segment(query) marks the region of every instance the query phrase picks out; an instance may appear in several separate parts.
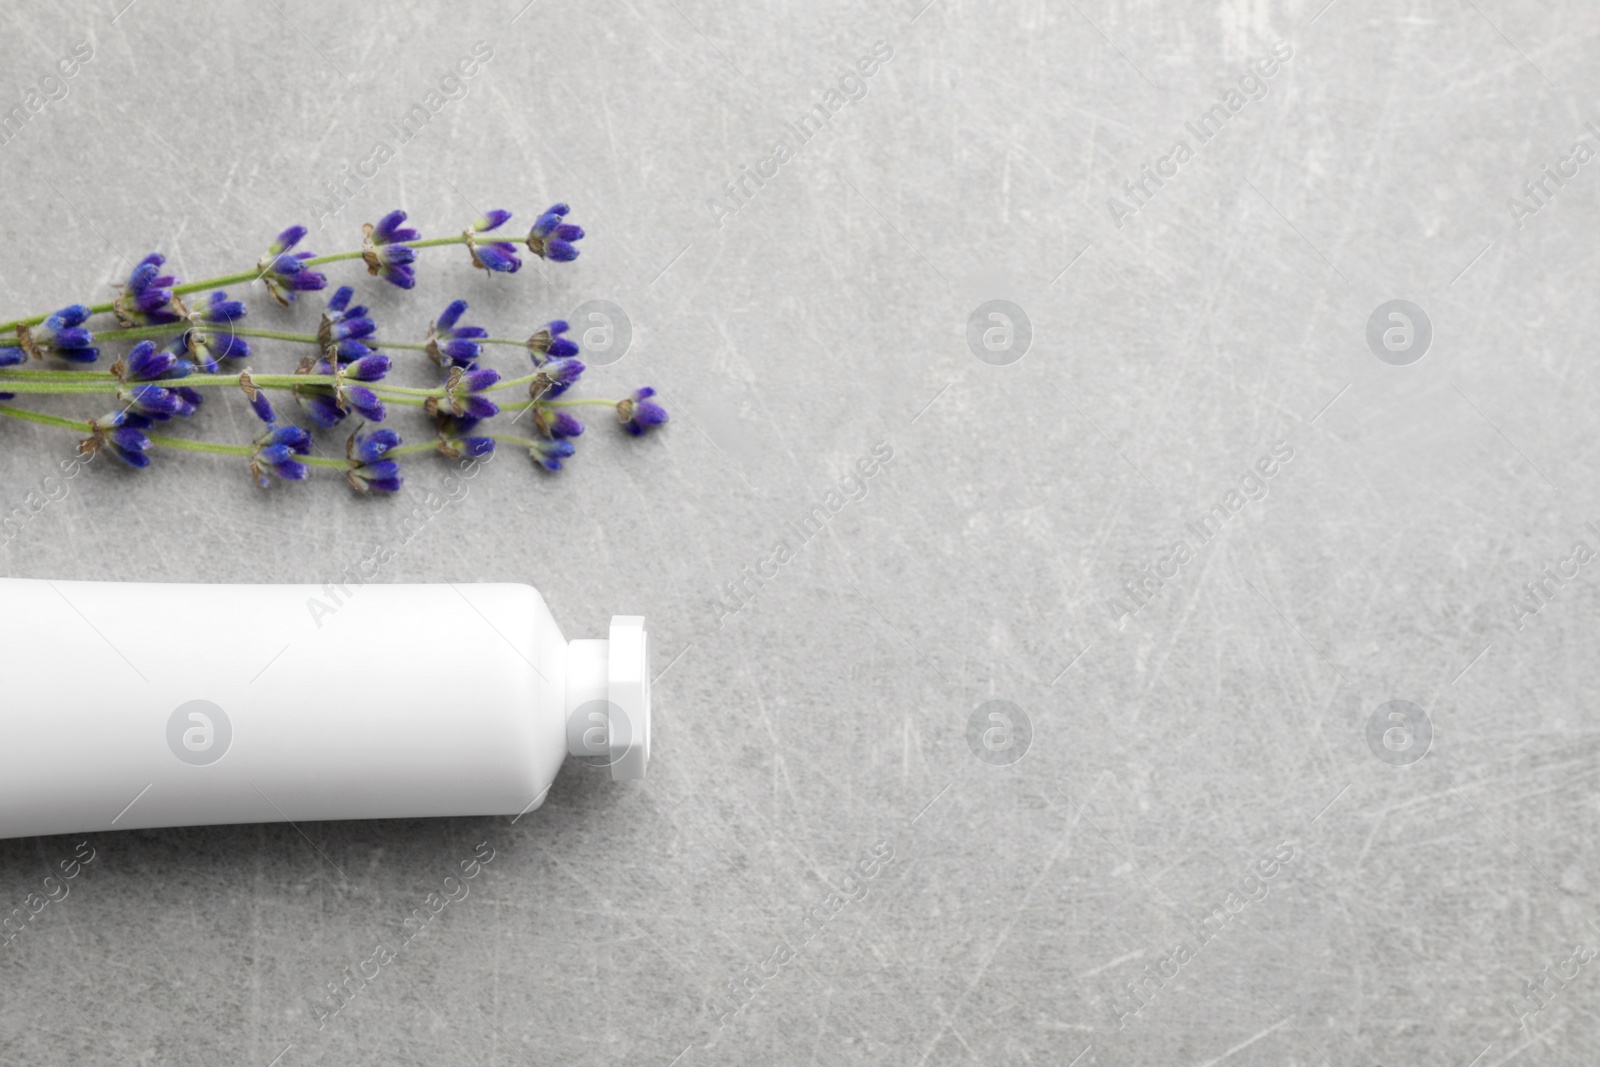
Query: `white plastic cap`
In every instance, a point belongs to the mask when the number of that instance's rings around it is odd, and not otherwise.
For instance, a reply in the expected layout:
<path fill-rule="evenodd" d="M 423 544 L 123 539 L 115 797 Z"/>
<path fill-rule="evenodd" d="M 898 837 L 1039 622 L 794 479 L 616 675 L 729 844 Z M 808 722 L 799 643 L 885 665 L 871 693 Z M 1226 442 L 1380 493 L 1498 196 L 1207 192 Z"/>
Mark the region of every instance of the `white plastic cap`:
<path fill-rule="evenodd" d="M 608 639 L 579 639 L 568 642 L 566 702 L 568 753 L 610 767 L 613 780 L 644 779 L 650 744 L 650 690 L 648 636 L 642 616 L 613 616 Z"/>

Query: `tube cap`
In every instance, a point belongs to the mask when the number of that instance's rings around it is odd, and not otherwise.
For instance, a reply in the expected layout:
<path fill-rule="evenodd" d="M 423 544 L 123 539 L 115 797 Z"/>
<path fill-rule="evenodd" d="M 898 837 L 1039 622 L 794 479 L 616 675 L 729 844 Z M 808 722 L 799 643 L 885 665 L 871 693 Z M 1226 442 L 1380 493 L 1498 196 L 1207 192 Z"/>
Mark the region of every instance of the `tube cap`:
<path fill-rule="evenodd" d="M 607 639 L 576 639 L 568 643 L 566 701 L 568 752 L 595 767 L 609 767 L 613 780 L 644 779 L 649 755 L 651 715 L 648 636 L 642 616 L 613 616 Z"/>
<path fill-rule="evenodd" d="M 609 732 L 609 749 L 613 780 L 644 779 L 649 757 L 651 714 L 648 637 L 643 616 L 613 616 L 609 629 L 608 656 L 608 699 L 611 705 L 612 722 Z"/>

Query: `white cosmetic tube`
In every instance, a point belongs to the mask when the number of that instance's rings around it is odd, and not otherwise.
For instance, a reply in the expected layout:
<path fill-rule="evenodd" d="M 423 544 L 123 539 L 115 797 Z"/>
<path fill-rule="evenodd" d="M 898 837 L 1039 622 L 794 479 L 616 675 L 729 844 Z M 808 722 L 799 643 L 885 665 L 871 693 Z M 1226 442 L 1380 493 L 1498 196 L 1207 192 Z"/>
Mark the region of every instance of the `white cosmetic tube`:
<path fill-rule="evenodd" d="M 608 767 L 613 779 L 642 779 L 649 753 L 650 711 L 647 637 L 642 616 L 614 616 L 607 639 L 566 641 L 538 592 L 519 584 L 361 585 L 171 585 L 0 579 L 0 602 L 8 625 L 1 647 L 0 837 L 210 824 L 473 815 L 519 815 L 537 808 L 569 753 Z"/>

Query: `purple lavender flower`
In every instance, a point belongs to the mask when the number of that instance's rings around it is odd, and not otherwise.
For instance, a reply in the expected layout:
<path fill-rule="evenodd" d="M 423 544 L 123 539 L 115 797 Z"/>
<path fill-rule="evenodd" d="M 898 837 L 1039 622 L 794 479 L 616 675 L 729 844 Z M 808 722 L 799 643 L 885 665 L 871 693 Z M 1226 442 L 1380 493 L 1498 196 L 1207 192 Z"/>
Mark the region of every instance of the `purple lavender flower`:
<path fill-rule="evenodd" d="M 567 392 L 583 373 L 586 368 L 580 360 L 570 358 L 550 360 L 541 366 L 530 385 L 530 396 L 536 400 L 554 399 Z"/>
<path fill-rule="evenodd" d="M 488 336 L 488 331 L 482 327 L 458 325 L 458 321 L 468 307 L 467 301 L 458 299 L 450 304 L 429 329 L 426 350 L 431 359 L 441 367 L 454 366 L 469 370 L 476 369 L 476 361 L 482 352 L 477 340 Z"/>
<path fill-rule="evenodd" d="M 491 454 L 495 448 L 495 441 L 491 437 L 476 435 L 472 432 L 482 420 L 469 416 L 455 416 L 441 411 L 436 417 L 439 441 L 439 452 L 449 458 L 475 458 Z"/>
<path fill-rule="evenodd" d="M 366 434 L 353 434 L 347 441 L 346 454 L 351 464 L 345 475 L 350 486 L 360 492 L 394 492 L 399 490 L 403 482 L 398 462 L 387 458 L 388 452 L 401 444 L 401 438 L 394 430 L 382 429 Z"/>
<path fill-rule="evenodd" d="M 480 420 L 490 418 L 499 413 L 499 407 L 486 397 L 477 395 L 499 381 L 500 374 L 492 369 L 466 370 L 460 367 L 451 367 L 443 385 L 444 397 L 429 397 L 424 408 L 431 417 L 442 413 L 455 416 L 468 416 Z"/>
<path fill-rule="evenodd" d="M 251 410 L 266 424 L 271 425 L 276 422 L 276 414 L 270 403 L 264 390 L 256 390 L 254 396 L 250 401 Z"/>
<path fill-rule="evenodd" d="M 475 266 L 490 272 L 514 273 L 522 266 L 522 261 L 516 254 L 514 245 L 510 241 L 494 240 L 480 243 L 471 235 L 493 231 L 513 217 L 510 212 L 500 209 L 494 209 L 476 221 L 468 232 L 467 246 Z"/>
<path fill-rule="evenodd" d="M 548 439 L 533 439 L 528 442 L 530 455 L 539 465 L 550 471 L 560 471 L 563 467 L 562 460 L 571 457 L 576 449 L 569 440 L 562 438 L 550 438 Z"/>
<path fill-rule="evenodd" d="M 499 412 L 499 407 L 485 397 L 475 395 L 498 383 L 500 376 L 497 371 L 490 369 L 479 369 L 460 373 L 455 399 L 460 408 L 456 413 L 463 413 L 479 419 L 491 418 Z"/>
<path fill-rule="evenodd" d="M 531 336 L 526 343 L 536 367 L 541 366 L 552 360 L 568 358 L 579 354 L 579 347 L 575 341 L 563 336 L 570 328 L 566 320 L 553 320 L 542 327 Z"/>
<path fill-rule="evenodd" d="M 668 412 L 652 399 L 655 395 L 655 390 L 647 386 L 636 390 L 631 397 L 625 398 L 617 404 L 618 414 L 626 431 L 635 436 L 641 436 L 653 427 L 661 425 L 668 421 Z"/>
<path fill-rule="evenodd" d="M 350 302 L 354 295 L 353 286 L 340 286 L 329 298 L 321 315 L 325 323 L 340 323 L 349 320 L 368 318 L 367 308 L 360 305 L 351 306 Z"/>
<path fill-rule="evenodd" d="M 344 365 L 324 358 L 303 360 L 296 373 L 333 377 L 336 381 L 331 384 L 318 383 L 294 387 L 294 393 L 308 416 L 321 427 L 332 427 L 354 410 L 370 421 L 381 422 L 386 416 L 385 406 L 372 390 L 358 383 L 380 381 L 387 373 L 391 364 L 389 357 L 374 353 Z"/>
<path fill-rule="evenodd" d="M 344 365 L 355 362 L 378 354 L 375 349 L 367 346 L 364 342 L 355 340 L 344 340 L 336 343 L 327 348 L 325 352 L 336 359 L 339 364 Z"/>
<path fill-rule="evenodd" d="M 420 240 L 420 231 L 403 226 L 408 216 L 401 210 L 395 210 L 384 216 L 377 225 L 364 224 L 363 259 L 371 276 L 379 276 L 403 289 L 411 289 L 415 283 L 414 269 L 411 265 L 415 258 L 415 250 L 400 242 Z"/>
<path fill-rule="evenodd" d="M 111 368 L 111 373 L 115 375 L 125 384 L 181 378 L 186 377 L 195 370 L 195 364 L 182 358 L 179 353 L 168 349 L 158 350 L 151 340 L 144 340 L 137 343 L 127 356 L 117 361 Z M 181 345 L 181 337 L 177 343 Z"/>
<path fill-rule="evenodd" d="M 151 462 L 147 452 L 153 443 L 142 431 L 150 425 L 148 420 L 136 414 L 120 411 L 88 421 L 91 436 L 80 442 L 78 452 L 85 455 L 96 453 L 104 448 L 126 465 L 138 469 L 147 468 Z"/>
<path fill-rule="evenodd" d="M 166 421 L 172 418 L 190 416 L 203 400 L 200 392 L 187 387 L 158 385 L 153 383 L 181 379 L 194 371 L 194 364 L 168 349 L 157 350 L 152 341 L 145 340 L 138 343 L 125 358 L 118 360 L 110 370 L 124 386 L 115 393 L 130 413 L 152 421 Z"/>
<path fill-rule="evenodd" d="M 185 417 L 193 413 L 195 405 L 189 398 L 178 391 L 150 384 L 140 384 L 121 389 L 116 394 L 130 412 L 158 422 L 177 417 Z"/>
<path fill-rule="evenodd" d="M 350 286 L 341 286 L 330 298 L 323 313 L 317 336 L 325 351 L 330 352 L 342 363 L 353 362 L 373 354 L 375 350 L 362 340 L 376 332 L 376 324 L 364 306 L 350 306 L 353 290 Z"/>
<path fill-rule="evenodd" d="M 81 325 L 90 317 L 90 310 L 84 305 L 70 305 L 51 314 L 42 322 L 33 326 L 18 326 L 16 332 L 18 343 L 23 352 L 35 359 L 41 359 L 48 355 L 54 355 L 72 362 L 91 363 L 98 359 L 99 351 L 94 346 L 94 333 Z"/>
<path fill-rule="evenodd" d="M 564 410 L 551 407 L 544 403 L 535 402 L 533 409 L 535 426 L 547 437 L 564 438 L 576 437 L 583 433 L 585 426 L 580 420 Z"/>
<path fill-rule="evenodd" d="M 172 290 L 180 282 L 177 277 L 160 273 L 166 257 L 159 253 L 150 253 L 135 267 L 121 293 L 113 303 L 113 313 L 123 326 L 171 324 L 187 317 L 187 310 Z"/>
<path fill-rule="evenodd" d="M 261 276 L 273 298 L 282 306 L 288 307 L 300 292 L 320 290 L 326 287 L 326 275 L 307 269 L 305 261 L 316 257 L 311 251 L 291 252 L 307 233 L 305 226 L 295 225 L 281 232 L 258 263 Z"/>
<path fill-rule="evenodd" d="M 391 366 L 391 361 L 388 356 L 374 353 L 344 365 L 341 369 L 344 379 L 360 382 L 380 382 L 387 374 Z M 380 403 L 377 408 L 379 414 L 375 416 L 367 416 L 374 421 L 382 421 L 382 408 Z M 361 392 L 371 394 L 370 390 L 362 389 Z M 353 391 L 353 387 L 347 387 L 347 391 Z"/>
<path fill-rule="evenodd" d="M 251 472 L 263 489 L 270 485 L 270 475 L 287 480 L 305 480 L 309 469 L 296 457 L 308 454 L 311 444 L 310 433 L 299 427 L 288 425 L 279 427 L 270 427 L 255 440 L 250 466 Z"/>
<path fill-rule="evenodd" d="M 251 353 L 251 346 L 248 340 L 233 333 L 233 325 L 247 314 L 244 302 L 230 299 L 225 291 L 218 290 L 209 294 L 187 312 L 187 319 L 196 325 L 174 342 L 174 351 L 181 351 L 206 373 L 218 373 L 220 360 L 247 358 Z M 214 326 L 215 330 L 200 329 L 201 326 Z"/>
<path fill-rule="evenodd" d="M 219 361 L 225 359 L 241 359 L 250 356 L 251 346 L 247 339 L 240 337 L 224 329 L 216 332 L 193 328 L 185 332 L 179 342 L 198 368 L 207 373 L 216 373 L 220 369 Z"/>
<path fill-rule="evenodd" d="M 225 291 L 218 290 L 211 293 L 189 315 L 192 321 L 216 325 L 231 324 L 246 316 L 246 306 L 242 301 L 230 299 Z"/>
<path fill-rule="evenodd" d="M 334 394 L 332 386 L 295 386 L 294 396 L 309 420 L 321 427 L 337 426 L 350 411 L 339 401 L 338 394 Z M 314 367 L 318 374 L 322 373 L 327 363 L 319 363 Z"/>
<path fill-rule="evenodd" d="M 26 361 L 29 357 L 21 348 L 9 347 L 0 347 L 0 368 L 15 366 Z M 0 392 L 0 401 L 13 400 L 16 394 Z"/>
<path fill-rule="evenodd" d="M 584 424 L 569 413 L 564 411 L 556 411 L 549 420 L 550 428 L 549 433 L 555 437 L 575 437 L 581 435 L 584 430 Z"/>
<path fill-rule="evenodd" d="M 239 374 L 239 382 L 241 389 L 245 392 L 252 410 L 260 420 L 270 427 L 276 423 L 277 417 L 265 391 L 256 387 L 248 371 Z"/>
<path fill-rule="evenodd" d="M 565 223 L 561 221 L 570 209 L 566 203 L 557 203 L 545 211 L 535 222 L 528 235 L 527 246 L 532 253 L 546 259 L 559 262 L 567 262 L 577 258 L 579 253 L 572 243 L 585 237 L 583 229 L 578 225 Z"/>

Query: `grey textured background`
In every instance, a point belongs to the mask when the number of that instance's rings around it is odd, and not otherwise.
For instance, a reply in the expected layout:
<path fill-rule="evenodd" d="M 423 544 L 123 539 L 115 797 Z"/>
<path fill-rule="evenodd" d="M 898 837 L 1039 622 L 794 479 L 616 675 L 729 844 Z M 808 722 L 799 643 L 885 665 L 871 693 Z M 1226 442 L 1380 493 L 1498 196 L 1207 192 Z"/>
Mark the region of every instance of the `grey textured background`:
<path fill-rule="evenodd" d="M 607 1063 L 1429 1064 L 1592 1064 L 1600 1047 L 1595 964 L 1529 1002 L 1525 985 L 1599 940 L 1593 569 L 1520 621 L 1511 603 L 1582 540 L 1597 547 L 1594 336 L 1598 165 L 1587 166 L 1520 228 L 1506 203 L 1599 120 L 1596 9 L 1577 0 L 893 2 L 554 0 L 476 5 L 190 4 L 131 6 L 9 5 L 0 17 L 6 108 L 86 38 L 95 57 L 0 153 L 0 282 L 17 314 L 95 294 L 156 248 L 191 279 L 239 267 L 356 161 L 480 39 L 495 57 L 310 244 L 331 252 L 395 204 L 431 234 L 451 232 L 483 206 L 529 213 L 564 198 L 590 233 L 577 264 L 487 279 L 453 249 L 427 253 L 412 296 L 345 269 L 392 335 L 417 331 L 456 294 L 496 331 L 525 330 L 590 298 L 615 301 L 636 330 L 624 359 L 589 375 L 587 395 L 654 383 L 675 421 L 640 443 L 596 419 L 568 471 L 550 479 L 509 451 L 403 550 L 383 580 L 519 580 L 541 588 L 569 636 L 599 634 L 614 611 L 647 614 L 656 637 L 657 735 L 649 782 L 624 786 L 570 765 L 537 816 L 95 834 L 96 861 L 0 957 L 0 1061 L 146 1064 Z M 4 574 L 82 579 L 321 582 L 392 536 L 405 502 L 357 499 L 333 478 L 259 492 L 235 464 L 166 453 L 142 476 L 98 463 L 0 549 Z M 1105 202 L 1279 40 L 1293 60 L 1120 229 Z M 720 227 L 710 201 L 880 38 L 895 50 L 868 88 Z M 484 839 L 498 851 L 471 889 L 321 1030 L 309 1007 Z M 1282 441 L 1294 459 L 1136 615 L 1116 622 L 1106 603 Z M 881 441 L 895 459 L 736 615 L 723 618 L 714 600 Z M 1129 990 L 1284 841 L 1294 858 L 1133 1015 Z M 9 512 L 72 446 L 65 433 L 8 422 L 0 428 L 0 482 Z M 1380 363 L 1364 341 L 1372 309 L 1395 297 L 1420 304 L 1436 331 L 1426 358 L 1407 368 Z M 1032 320 L 1032 348 L 1009 367 L 981 363 L 965 342 L 968 314 L 990 297 L 1015 301 Z M 1421 761 L 1393 767 L 1368 749 L 1367 719 L 1392 698 L 1425 708 L 1434 741 Z M 967 719 L 986 700 L 1014 701 L 1032 722 L 1032 746 L 1010 766 L 975 759 Z M 0 842 L 0 909 L 18 907 L 73 839 Z M 863 886 L 775 976 L 762 962 L 836 891 Z M 226 397 L 187 429 L 226 440 L 251 432 L 241 398 Z M 254 324 L 311 322 L 316 304 L 280 314 L 254 293 Z M 895 858 L 869 881 L 844 881 L 876 846 Z M 419 456 L 408 485 L 438 488 L 444 461 Z M 197 657 L 227 634 L 173 633 Z M 295 358 L 264 345 L 256 368 Z M 441 633 L 439 655 L 471 658 Z"/>

